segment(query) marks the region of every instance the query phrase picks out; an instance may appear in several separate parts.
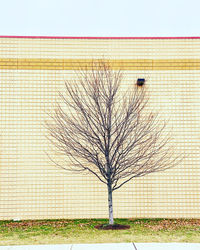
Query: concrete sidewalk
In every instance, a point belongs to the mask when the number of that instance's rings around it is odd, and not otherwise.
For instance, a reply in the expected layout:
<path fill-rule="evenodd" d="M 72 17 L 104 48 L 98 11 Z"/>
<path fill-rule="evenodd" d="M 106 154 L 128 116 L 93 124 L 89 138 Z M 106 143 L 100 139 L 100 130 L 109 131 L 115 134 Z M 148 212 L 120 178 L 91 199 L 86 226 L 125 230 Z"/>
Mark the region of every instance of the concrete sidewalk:
<path fill-rule="evenodd" d="M 200 243 L 117 243 L 115 244 L 111 243 L 105 244 L 73 244 L 45 245 L 34 245 L 12 246 L 0 246 L 0 250 L 53 250 L 200 250 Z"/>

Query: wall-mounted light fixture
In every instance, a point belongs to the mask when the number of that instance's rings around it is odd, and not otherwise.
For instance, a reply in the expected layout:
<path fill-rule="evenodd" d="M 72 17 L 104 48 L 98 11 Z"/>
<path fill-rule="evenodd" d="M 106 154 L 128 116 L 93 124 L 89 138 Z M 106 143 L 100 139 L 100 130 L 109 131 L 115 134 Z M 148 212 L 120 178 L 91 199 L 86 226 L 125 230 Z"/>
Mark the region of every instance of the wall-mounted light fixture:
<path fill-rule="evenodd" d="M 143 78 L 138 78 L 137 81 L 137 85 L 139 86 L 143 86 L 145 82 L 145 79 Z"/>

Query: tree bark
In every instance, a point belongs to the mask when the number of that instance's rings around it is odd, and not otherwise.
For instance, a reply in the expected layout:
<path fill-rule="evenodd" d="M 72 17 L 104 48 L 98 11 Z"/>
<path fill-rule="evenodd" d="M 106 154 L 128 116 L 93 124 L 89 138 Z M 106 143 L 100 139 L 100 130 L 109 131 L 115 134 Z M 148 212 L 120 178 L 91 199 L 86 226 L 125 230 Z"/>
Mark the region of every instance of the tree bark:
<path fill-rule="evenodd" d="M 112 225 L 114 224 L 113 213 L 113 209 L 112 194 L 112 188 L 110 184 L 107 184 L 108 190 L 108 200 L 109 214 L 109 224 Z"/>

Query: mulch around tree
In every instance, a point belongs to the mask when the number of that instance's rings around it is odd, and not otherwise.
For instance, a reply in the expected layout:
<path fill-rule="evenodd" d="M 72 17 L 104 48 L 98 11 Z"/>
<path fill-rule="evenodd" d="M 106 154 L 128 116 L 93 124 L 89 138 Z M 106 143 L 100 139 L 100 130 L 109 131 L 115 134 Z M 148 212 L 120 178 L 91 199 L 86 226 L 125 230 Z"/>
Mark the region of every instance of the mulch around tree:
<path fill-rule="evenodd" d="M 95 226 L 96 229 L 103 230 L 125 230 L 130 228 L 130 226 L 128 225 L 115 224 L 113 225 L 105 224 L 107 225 L 103 224 L 102 224 Z"/>

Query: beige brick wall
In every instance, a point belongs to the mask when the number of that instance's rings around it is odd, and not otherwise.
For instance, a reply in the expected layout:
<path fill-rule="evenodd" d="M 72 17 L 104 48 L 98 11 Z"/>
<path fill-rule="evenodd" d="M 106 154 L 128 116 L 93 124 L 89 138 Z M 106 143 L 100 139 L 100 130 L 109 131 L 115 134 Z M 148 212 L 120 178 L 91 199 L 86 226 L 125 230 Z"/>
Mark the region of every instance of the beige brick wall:
<path fill-rule="evenodd" d="M 150 96 L 150 106 L 155 110 L 159 110 L 162 117 L 169 120 L 169 128 L 173 125 L 173 142 L 177 148 L 176 152 L 184 155 L 184 160 L 179 165 L 172 169 L 133 180 L 122 188 L 114 192 L 114 217 L 189 217 L 200 218 L 200 145 L 199 141 L 200 135 L 200 39 L 162 39 L 158 40 L 148 39 L 112 39 L 58 39 L 0 38 L 0 79 L 1 83 L 0 100 L 1 115 L 0 132 L 1 145 L 0 170 L 0 219 L 10 219 L 14 218 L 29 219 L 56 218 L 96 218 L 107 217 L 107 189 L 92 176 L 88 175 L 77 175 L 57 169 L 47 157 L 45 151 L 50 152 L 50 147 L 45 137 L 44 120 L 48 118 L 44 111 L 51 109 L 54 102 L 57 98 L 57 91 L 63 89 L 64 80 L 73 77 L 72 67 L 76 62 L 81 63 L 97 58 L 106 58 L 112 60 L 113 64 L 117 63 L 124 66 L 124 88 L 134 84 L 137 78 L 145 76 Z M 149 66 L 145 68 L 147 62 Z"/>

